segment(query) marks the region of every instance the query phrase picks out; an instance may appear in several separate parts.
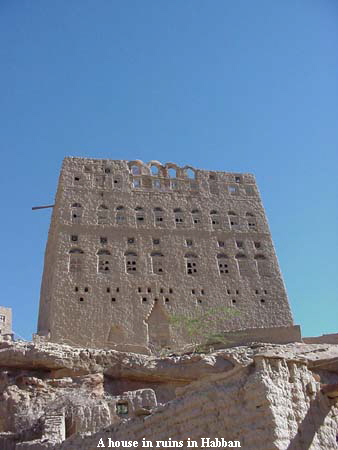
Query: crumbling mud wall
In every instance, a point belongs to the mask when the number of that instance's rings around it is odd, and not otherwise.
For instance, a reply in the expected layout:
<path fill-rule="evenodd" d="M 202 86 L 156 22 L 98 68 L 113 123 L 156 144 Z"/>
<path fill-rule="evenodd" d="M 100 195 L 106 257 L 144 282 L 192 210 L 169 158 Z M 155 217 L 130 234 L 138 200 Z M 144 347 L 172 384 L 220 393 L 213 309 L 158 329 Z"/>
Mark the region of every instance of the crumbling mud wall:
<path fill-rule="evenodd" d="M 182 448 L 188 448 L 185 440 L 193 440 L 201 444 L 201 439 L 206 438 L 240 442 L 241 448 L 266 450 L 337 449 L 338 421 L 338 346 L 325 344 L 258 344 L 221 350 L 208 354 L 173 355 L 161 358 L 110 351 L 106 352 L 87 349 L 74 349 L 56 344 L 37 345 L 24 343 L 5 343 L 0 350 L 1 377 L 0 384 L 0 448 L 6 450 L 37 450 L 46 449 L 69 450 L 98 448 L 99 441 L 138 441 L 141 447 L 142 438 L 148 441 L 183 441 Z"/>

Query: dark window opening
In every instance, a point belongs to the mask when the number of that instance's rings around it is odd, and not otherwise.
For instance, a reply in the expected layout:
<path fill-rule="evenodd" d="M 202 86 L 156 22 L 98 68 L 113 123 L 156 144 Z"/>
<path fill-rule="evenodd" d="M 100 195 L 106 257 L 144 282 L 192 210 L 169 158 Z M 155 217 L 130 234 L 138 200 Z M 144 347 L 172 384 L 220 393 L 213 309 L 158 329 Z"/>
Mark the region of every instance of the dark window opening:
<path fill-rule="evenodd" d="M 111 289 L 110 291 L 110 287 L 107 287 L 106 290 L 107 293 L 110 293 Z"/>
<path fill-rule="evenodd" d="M 108 240 L 107 237 L 100 237 L 100 243 L 103 244 L 107 244 Z"/>
<path fill-rule="evenodd" d="M 128 413 L 128 403 L 124 402 L 122 403 L 117 403 L 116 406 L 116 411 L 117 415 L 127 415 Z"/>
<path fill-rule="evenodd" d="M 84 290 L 84 292 L 89 292 L 89 288 L 87 287 L 85 287 Z"/>
<path fill-rule="evenodd" d="M 143 297 L 142 300 L 142 302 L 147 302 L 147 298 L 145 297 Z"/>
<path fill-rule="evenodd" d="M 171 288 L 169 288 L 169 293 L 173 293 L 173 289 Z"/>
<path fill-rule="evenodd" d="M 114 302 L 116 301 L 116 298 L 112 297 L 114 298 L 111 298 L 111 301 Z"/>
<path fill-rule="evenodd" d="M 76 235 L 72 235 L 71 237 L 71 241 L 76 242 L 78 241 L 78 236 Z"/>
<path fill-rule="evenodd" d="M 80 302 L 83 302 L 84 300 L 83 296 L 82 298 L 81 296 L 79 299 Z"/>
<path fill-rule="evenodd" d="M 75 292 L 78 292 L 79 290 L 79 289 L 76 285 L 75 287 Z"/>

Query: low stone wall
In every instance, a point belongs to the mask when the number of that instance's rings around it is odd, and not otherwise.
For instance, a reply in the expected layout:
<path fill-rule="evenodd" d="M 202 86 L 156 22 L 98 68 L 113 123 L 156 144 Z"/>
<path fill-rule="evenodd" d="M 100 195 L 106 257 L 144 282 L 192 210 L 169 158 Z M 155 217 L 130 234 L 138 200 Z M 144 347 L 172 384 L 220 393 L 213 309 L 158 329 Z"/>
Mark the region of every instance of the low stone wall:
<path fill-rule="evenodd" d="M 336 334 L 325 334 L 321 336 L 315 337 L 305 337 L 303 338 L 303 342 L 309 344 L 338 344 L 338 333 L 334 333 Z"/>
<path fill-rule="evenodd" d="M 281 344 L 285 344 L 297 342 L 302 342 L 300 326 L 296 325 L 297 326 L 281 327 L 259 328 L 253 328 L 224 333 L 224 343 L 216 343 L 212 346 L 216 349 L 238 346 L 247 345 L 253 342 Z"/>

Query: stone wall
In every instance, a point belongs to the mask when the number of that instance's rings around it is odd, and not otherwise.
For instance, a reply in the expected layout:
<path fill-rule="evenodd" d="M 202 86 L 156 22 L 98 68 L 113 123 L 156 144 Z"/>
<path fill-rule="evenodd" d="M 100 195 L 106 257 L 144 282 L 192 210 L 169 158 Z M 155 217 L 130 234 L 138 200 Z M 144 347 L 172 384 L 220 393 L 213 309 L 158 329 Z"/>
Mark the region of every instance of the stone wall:
<path fill-rule="evenodd" d="M 320 336 L 314 337 L 304 337 L 302 341 L 308 344 L 321 344 L 319 343 L 326 344 L 338 344 L 338 333 L 334 333 L 336 334 L 325 334 Z"/>

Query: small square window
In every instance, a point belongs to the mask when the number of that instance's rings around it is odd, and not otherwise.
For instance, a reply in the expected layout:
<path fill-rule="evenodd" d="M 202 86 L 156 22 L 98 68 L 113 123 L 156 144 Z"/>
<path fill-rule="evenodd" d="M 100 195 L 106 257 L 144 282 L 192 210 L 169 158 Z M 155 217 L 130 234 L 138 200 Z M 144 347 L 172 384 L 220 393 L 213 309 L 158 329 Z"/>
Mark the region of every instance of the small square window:
<path fill-rule="evenodd" d="M 159 245 L 160 243 L 160 239 L 153 239 L 153 245 Z"/>
<path fill-rule="evenodd" d="M 134 188 L 138 188 L 141 186 L 141 182 L 140 179 L 134 179 L 133 182 L 133 186 Z"/>
<path fill-rule="evenodd" d="M 103 244 L 107 244 L 108 240 L 107 237 L 100 237 L 100 243 Z"/>
<path fill-rule="evenodd" d="M 147 292 L 150 293 L 151 293 L 151 288 L 147 288 Z"/>
<path fill-rule="evenodd" d="M 106 290 L 107 293 L 110 293 L 110 287 L 107 287 Z"/>
<path fill-rule="evenodd" d="M 224 248 L 225 246 L 225 242 L 223 241 L 218 241 L 218 247 Z"/>
<path fill-rule="evenodd" d="M 192 289 L 191 292 L 194 296 L 195 293 L 195 289 Z"/>
<path fill-rule="evenodd" d="M 113 302 L 116 302 L 116 298 L 112 297 L 114 298 L 111 298 L 112 303 Z"/>
<path fill-rule="evenodd" d="M 89 292 L 89 288 L 87 287 L 85 287 L 84 290 L 84 292 L 88 293 Z"/>
<path fill-rule="evenodd" d="M 205 295 L 205 292 L 202 288 L 201 293 L 201 295 Z"/>
<path fill-rule="evenodd" d="M 109 168 L 105 168 L 104 172 L 108 174 L 111 173 L 111 169 Z"/>
<path fill-rule="evenodd" d="M 169 288 L 169 293 L 172 294 L 173 293 L 173 289 L 171 288 Z"/>
<path fill-rule="evenodd" d="M 129 238 L 128 237 L 127 242 L 129 244 L 134 244 L 135 242 L 135 238 L 131 238 L 133 237 Z"/>
<path fill-rule="evenodd" d="M 240 176 L 235 176 L 235 182 L 237 183 L 241 183 L 242 180 Z"/>
<path fill-rule="evenodd" d="M 261 247 L 261 243 L 259 242 L 254 242 L 254 245 L 256 249 L 262 248 Z"/>
<path fill-rule="evenodd" d="M 147 302 L 147 298 L 145 297 L 143 297 L 142 300 L 142 302 Z"/>
<path fill-rule="evenodd" d="M 78 241 L 78 236 L 76 235 L 71 235 L 71 241 L 76 242 Z"/>
<path fill-rule="evenodd" d="M 141 293 L 142 292 L 142 288 L 140 287 L 138 287 L 138 292 Z"/>
<path fill-rule="evenodd" d="M 244 244 L 243 245 L 243 241 L 236 241 L 236 244 L 237 248 L 243 248 Z"/>
<path fill-rule="evenodd" d="M 160 288 L 160 293 L 163 293 L 164 291 L 164 289 L 162 288 Z"/>
<path fill-rule="evenodd" d="M 0 315 L 0 322 L 5 323 L 6 319 L 5 315 Z"/>
<path fill-rule="evenodd" d="M 185 243 L 186 241 L 186 246 L 189 247 L 193 246 L 193 241 L 190 239 L 186 239 Z"/>

